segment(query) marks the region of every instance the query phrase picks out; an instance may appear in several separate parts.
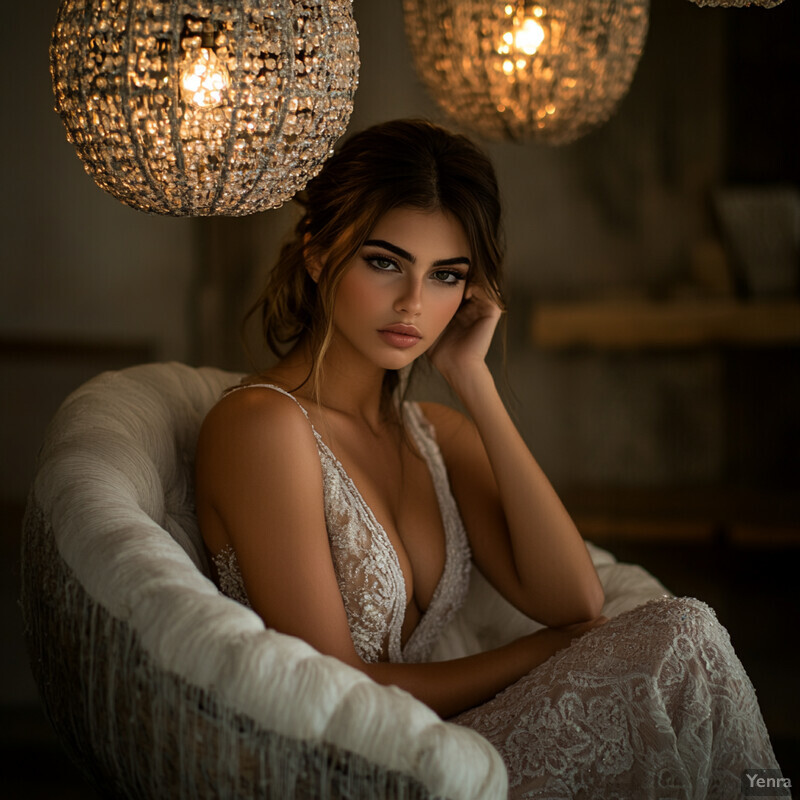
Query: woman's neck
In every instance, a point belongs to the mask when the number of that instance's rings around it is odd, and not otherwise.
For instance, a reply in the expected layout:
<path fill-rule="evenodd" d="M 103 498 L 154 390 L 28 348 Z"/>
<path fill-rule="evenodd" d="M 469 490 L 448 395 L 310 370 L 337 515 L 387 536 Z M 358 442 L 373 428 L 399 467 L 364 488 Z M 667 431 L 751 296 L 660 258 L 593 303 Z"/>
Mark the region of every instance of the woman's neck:
<path fill-rule="evenodd" d="M 386 371 L 371 364 L 360 364 L 354 359 L 343 358 L 334 340 L 326 352 L 320 375 L 315 377 L 312 371 L 313 358 L 307 342 L 300 340 L 275 367 L 269 370 L 269 375 L 291 389 L 299 387 L 295 393 L 329 410 L 362 420 L 375 431 L 386 422 L 382 400 L 384 379 Z M 321 380 L 318 386 L 314 385 L 317 377 Z"/>

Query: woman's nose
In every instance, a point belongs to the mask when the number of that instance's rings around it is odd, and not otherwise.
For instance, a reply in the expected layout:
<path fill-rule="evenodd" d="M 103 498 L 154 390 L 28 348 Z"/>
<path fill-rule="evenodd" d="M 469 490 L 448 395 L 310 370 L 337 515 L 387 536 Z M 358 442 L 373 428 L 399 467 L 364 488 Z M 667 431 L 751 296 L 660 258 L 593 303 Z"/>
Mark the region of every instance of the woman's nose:
<path fill-rule="evenodd" d="M 421 312 L 422 306 L 422 282 L 415 279 L 410 279 L 403 282 L 403 287 L 395 302 L 395 311 L 417 315 Z"/>

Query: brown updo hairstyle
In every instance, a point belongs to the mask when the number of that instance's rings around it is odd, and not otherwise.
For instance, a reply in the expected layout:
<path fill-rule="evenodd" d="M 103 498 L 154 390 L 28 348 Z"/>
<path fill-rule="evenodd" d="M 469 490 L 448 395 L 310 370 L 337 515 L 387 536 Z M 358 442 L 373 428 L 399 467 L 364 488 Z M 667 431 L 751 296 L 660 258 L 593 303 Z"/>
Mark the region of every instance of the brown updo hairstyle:
<path fill-rule="evenodd" d="M 296 199 L 305 210 L 292 239 L 284 245 L 263 292 L 248 314 L 248 318 L 260 310 L 263 333 L 270 350 L 278 357 L 284 356 L 287 346 L 303 335 L 307 336 L 313 358 L 310 376 L 318 392 L 321 364 L 332 335 L 333 309 L 337 288 L 348 264 L 355 258 L 379 220 L 387 212 L 398 207 L 447 212 L 460 221 L 469 242 L 471 263 L 468 282 L 481 285 L 503 310 L 502 267 L 504 248 L 499 194 L 494 168 L 486 155 L 467 138 L 424 120 L 396 120 L 375 125 L 350 137 Z M 325 264 L 315 284 L 305 268 L 308 258 L 317 258 Z M 388 370 L 384 385 L 384 398 L 394 390 L 398 380 L 396 372 Z"/>

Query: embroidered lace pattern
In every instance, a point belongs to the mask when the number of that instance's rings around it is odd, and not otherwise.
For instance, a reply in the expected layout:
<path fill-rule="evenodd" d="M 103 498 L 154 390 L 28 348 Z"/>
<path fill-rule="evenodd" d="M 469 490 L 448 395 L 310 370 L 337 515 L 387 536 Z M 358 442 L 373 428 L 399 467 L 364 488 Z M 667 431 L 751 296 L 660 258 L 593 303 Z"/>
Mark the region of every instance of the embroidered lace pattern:
<path fill-rule="evenodd" d="M 403 647 L 401 637 L 407 599 L 404 579 L 396 553 L 387 535 L 341 464 L 312 425 L 322 467 L 326 524 L 338 584 L 342 594 L 355 650 L 364 661 L 420 662 L 427 659 L 440 633 L 464 600 L 469 584 L 470 550 L 459 512 L 451 492 L 445 466 L 432 429 L 415 403 L 405 403 L 403 411 L 407 429 L 429 468 L 442 516 L 446 543 L 445 566 L 429 606 Z M 222 592 L 245 605 L 249 604 L 235 552 L 228 545 L 213 558 Z M 254 386 L 273 389 L 297 401 L 292 395 L 271 384 L 247 384 L 232 391 Z M 298 403 L 307 419 L 308 414 Z"/>
<path fill-rule="evenodd" d="M 581 638 L 485 704 L 450 720 L 478 731 L 498 749 L 508 768 L 510 797 L 567 800 L 651 798 L 726 800 L 740 796 L 742 774 L 745 767 L 778 768 L 752 685 L 732 647 L 728 635 L 708 606 L 692 598 L 668 598 L 651 602 L 619 616 Z"/>

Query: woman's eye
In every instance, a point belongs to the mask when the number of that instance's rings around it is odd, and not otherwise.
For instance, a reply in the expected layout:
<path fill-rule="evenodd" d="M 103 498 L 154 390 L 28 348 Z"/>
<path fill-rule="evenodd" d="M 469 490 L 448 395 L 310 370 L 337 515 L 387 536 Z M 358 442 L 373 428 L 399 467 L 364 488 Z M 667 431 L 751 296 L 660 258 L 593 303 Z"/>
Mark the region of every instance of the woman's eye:
<path fill-rule="evenodd" d="M 447 284 L 455 284 L 465 280 L 466 276 L 462 272 L 455 270 L 438 270 L 432 274 L 434 279 L 439 282 Z"/>
<path fill-rule="evenodd" d="M 370 266 L 379 271 L 390 271 L 396 268 L 397 266 L 396 262 L 390 258 L 379 256 L 373 256 L 365 259 Z"/>

